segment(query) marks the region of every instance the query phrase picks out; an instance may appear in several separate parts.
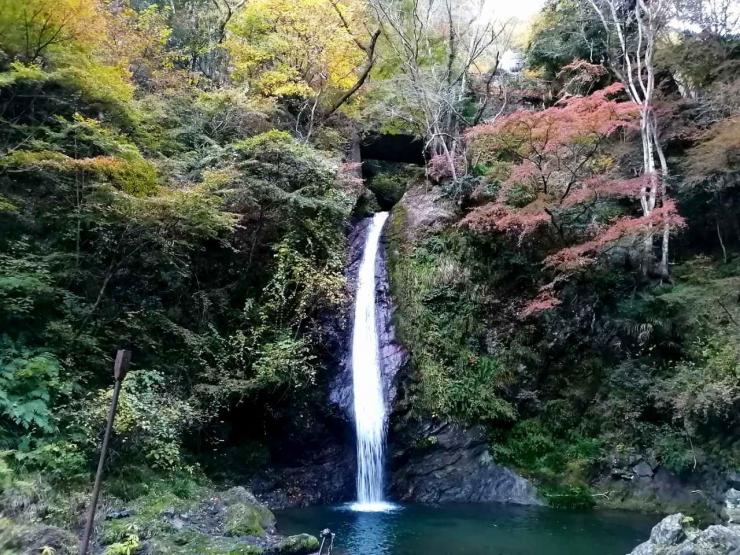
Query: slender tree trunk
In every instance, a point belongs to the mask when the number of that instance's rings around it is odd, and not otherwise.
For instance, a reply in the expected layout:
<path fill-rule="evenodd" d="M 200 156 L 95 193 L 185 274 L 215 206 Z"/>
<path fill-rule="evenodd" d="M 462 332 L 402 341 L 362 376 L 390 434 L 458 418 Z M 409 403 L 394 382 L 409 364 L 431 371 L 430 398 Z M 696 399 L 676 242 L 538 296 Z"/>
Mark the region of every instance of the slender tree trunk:
<path fill-rule="evenodd" d="M 728 259 L 727 255 L 727 251 L 724 243 L 719 222 L 719 218 L 717 215 L 716 220 L 716 230 L 720 246 L 722 250 L 723 256 L 723 261 L 726 265 Z"/>
<path fill-rule="evenodd" d="M 667 193 L 667 182 L 669 174 L 666 158 L 660 140 L 658 133 L 657 122 L 654 113 L 651 113 L 650 126 L 651 135 L 654 147 L 659 161 L 661 172 L 660 189 L 661 203 L 664 204 L 668 198 Z M 663 221 L 661 257 L 658 270 L 661 276 L 667 278 L 670 276 L 669 265 L 669 254 L 670 226 L 668 222 Z"/>

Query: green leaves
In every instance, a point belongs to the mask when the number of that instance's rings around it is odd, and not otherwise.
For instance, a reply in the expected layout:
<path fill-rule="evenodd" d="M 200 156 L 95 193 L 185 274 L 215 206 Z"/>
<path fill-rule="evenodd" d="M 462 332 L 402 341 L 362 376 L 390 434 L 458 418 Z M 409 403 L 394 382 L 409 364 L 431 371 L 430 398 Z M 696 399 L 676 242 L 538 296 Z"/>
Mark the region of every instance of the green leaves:
<path fill-rule="evenodd" d="M 254 375 L 253 381 L 260 387 L 272 389 L 283 387 L 294 389 L 309 387 L 315 384 L 316 372 L 316 358 L 311 352 L 307 341 L 303 338 L 296 340 L 288 336 L 281 336 L 276 341 L 268 343 L 261 348 L 257 359 L 253 364 Z"/>
<path fill-rule="evenodd" d="M 197 413 L 191 405 L 177 396 L 174 384 L 158 372 L 140 370 L 129 373 L 122 387 L 114 428 L 113 457 L 122 457 L 127 463 L 142 462 L 158 469 L 168 470 L 182 467 L 181 437 L 184 432 L 196 419 Z M 105 424 L 106 416 L 113 389 L 109 387 L 97 391 L 82 401 L 65 407 L 65 414 L 72 423 L 70 430 L 80 443 L 92 452 L 97 446 L 99 435 Z"/>
<path fill-rule="evenodd" d="M 0 339 L 0 421 L 3 425 L 0 429 L 0 440 L 7 440 L 11 437 L 29 433 L 34 434 L 50 434 L 56 432 L 57 424 L 54 412 L 54 400 L 67 389 L 60 378 L 61 365 L 55 356 L 47 352 L 20 347 L 10 343 L 6 336 Z"/>

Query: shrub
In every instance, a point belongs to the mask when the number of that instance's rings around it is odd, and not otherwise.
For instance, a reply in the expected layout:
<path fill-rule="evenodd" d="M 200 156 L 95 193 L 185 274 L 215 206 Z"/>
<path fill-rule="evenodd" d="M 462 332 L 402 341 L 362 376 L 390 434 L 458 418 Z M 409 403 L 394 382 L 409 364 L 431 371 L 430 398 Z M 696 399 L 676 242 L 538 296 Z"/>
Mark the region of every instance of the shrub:
<path fill-rule="evenodd" d="M 0 441 L 6 442 L 23 434 L 40 435 L 54 433 L 57 429 L 57 422 L 54 416 L 54 404 L 58 397 L 69 389 L 61 378 L 61 365 L 57 358 L 51 353 L 11 343 L 7 338 L 0 338 L 0 425 Z"/>
<path fill-rule="evenodd" d="M 653 392 L 659 407 L 668 408 L 672 411 L 674 419 L 702 424 L 713 422 L 732 422 L 736 417 L 740 403 L 740 349 L 730 338 L 719 336 L 697 341 L 692 348 L 692 358 L 675 363 L 669 370 L 670 375 L 656 383 Z"/>
<path fill-rule="evenodd" d="M 184 431 L 196 418 L 195 410 L 185 401 L 176 397 L 169 384 L 160 372 L 140 370 L 128 375 L 123 384 L 114 426 L 111 460 L 120 459 L 126 464 L 146 463 L 157 469 L 168 470 L 182 467 L 181 438 Z M 74 420 L 73 431 L 78 440 L 85 442 L 90 452 L 97 448 L 97 442 L 105 423 L 112 393 L 112 389 L 103 389 L 93 394 L 84 404 L 68 406 L 66 412 Z"/>
<path fill-rule="evenodd" d="M 694 468 L 698 464 L 697 455 L 692 446 L 686 433 L 682 433 L 668 428 L 664 428 L 659 431 L 654 440 L 654 445 L 656 454 L 662 464 L 669 470 L 677 474 L 685 474 Z"/>

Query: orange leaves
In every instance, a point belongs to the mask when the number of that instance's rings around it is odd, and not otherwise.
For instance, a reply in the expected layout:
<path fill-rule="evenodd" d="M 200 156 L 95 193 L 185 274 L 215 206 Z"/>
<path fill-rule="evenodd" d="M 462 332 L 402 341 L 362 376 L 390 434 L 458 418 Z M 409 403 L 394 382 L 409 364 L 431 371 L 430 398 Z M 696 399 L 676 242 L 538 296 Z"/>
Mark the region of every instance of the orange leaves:
<path fill-rule="evenodd" d="M 530 234 L 540 226 L 546 224 L 550 221 L 550 216 L 543 210 L 531 206 L 526 209 L 516 209 L 499 202 L 484 205 L 472 211 L 462 220 L 461 225 L 477 232 L 490 232 L 495 231 L 516 234 L 520 239 L 524 236 Z"/>
<path fill-rule="evenodd" d="M 518 316 L 523 319 L 536 314 L 553 308 L 561 304 L 561 300 L 557 298 L 554 288 L 555 283 L 549 283 L 549 284 L 541 288 L 536 297 L 525 304 L 523 308 L 519 312 Z"/>
<path fill-rule="evenodd" d="M 639 114 L 637 105 L 630 101 L 619 101 L 611 98 L 622 90 L 621 84 L 616 83 L 588 96 L 572 97 L 561 101 L 555 106 L 542 111 L 519 110 L 499 119 L 492 123 L 485 123 L 474 127 L 467 132 L 467 138 L 475 148 L 475 141 L 495 137 L 503 148 L 518 147 L 525 156 L 530 152 L 555 152 L 559 149 L 574 142 L 583 142 L 607 137 L 623 128 L 634 128 Z"/>
<path fill-rule="evenodd" d="M 595 256 L 608 247 L 621 239 L 629 237 L 638 237 L 651 233 L 652 229 L 666 224 L 672 228 L 682 227 L 685 223 L 684 218 L 678 213 L 676 203 L 671 199 L 666 199 L 661 207 L 655 209 L 648 217 L 621 217 L 604 226 L 600 226 L 593 230 L 593 237 L 587 241 L 561 250 L 546 257 L 543 265 L 565 273 L 571 272 L 592 264 L 595 260 Z"/>
<path fill-rule="evenodd" d="M 575 96 L 563 99 L 554 106 L 541 111 L 520 110 L 492 122 L 474 127 L 466 134 L 472 154 L 490 167 L 509 166 L 505 179 L 492 179 L 499 186 L 495 200 L 470 211 L 461 224 L 478 233 L 496 232 L 516 236 L 520 246 L 528 236 L 538 238 L 527 243 L 541 257 L 544 268 L 555 273 L 556 280 L 541 290 L 521 311 L 523 318 L 558 305 L 554 284 L 571 274 L 596 262 L 601 254 L 617 243 L 648 236 L 666 225 L 673 227 L 682 225 L 683 221 L 671 200 L 662 198 L 660 178 L 656 173 L 629 179 L 616 177 L 614 169 L 615 161 L 610 155 L 610 140 L 615 134 L 638 128 L 639 114 L 638 106 L 630 100 L 620 100 L 623 85 L 616 83 L 587 96 Z M 616 199 L 632 201 L 636 209 L 646 196 L 658 200 L 658 206 L 650 209 L 647 216 L 633 217 L 628 210 L 627 215 L 615 217 L 621 208 L 620 204 L 605 201 Z M 581 64 L 570 69 L 595 80 L 601 76 L 599 68 Z"/>
<path fill-rule="evenodd" d="M 613 96 L 623 90 L 619 83 L 585 97 L 573 97 L 543 111 L 520 110 L 493 122 L 474 127 L 466 134 L 472 150 L 490 160 L 511 160 L 508 177 L 500 186 L 496 202 L 474 209 L 463 222 L 476 231 L 489 231 L 516 232 L 521 237 L 556 219 L 563 211 L 598 197 L 615 196 L 629 196 L 640 191 L 644 184 L 633 180 L 610 180 L 603 174 L 608 167 L 602 154 L 604 141 L 619 130 L 634 126 L 638 113 L 636 105 L 630 101 L 613 100 Z"/>

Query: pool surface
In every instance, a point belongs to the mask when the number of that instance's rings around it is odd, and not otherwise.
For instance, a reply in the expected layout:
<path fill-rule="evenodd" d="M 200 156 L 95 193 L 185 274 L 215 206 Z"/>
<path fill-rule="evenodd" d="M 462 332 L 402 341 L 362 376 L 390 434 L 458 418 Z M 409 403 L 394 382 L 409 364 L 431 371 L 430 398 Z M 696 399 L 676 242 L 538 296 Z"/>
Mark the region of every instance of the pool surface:
<path fill-rule="evenodd" d="M 278 532 L 285 534 L 307 532 L 318 536 L 320 529 L 329 528 L 336 534 L 333 554 L 338 555 L 585 555 L 623 555 L 648 538 L 652 526 L 659 520 L 659 516 L 617 511 L 572 511 L 538 507 L 497 504 L 453 504 L 440 506 L 404 505 L 385 512 L 356 512 L 348 505 L 333 507 L 312 507 L 277 511 Z"/>

